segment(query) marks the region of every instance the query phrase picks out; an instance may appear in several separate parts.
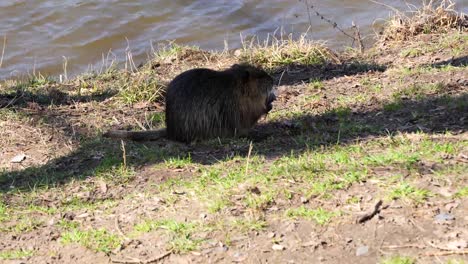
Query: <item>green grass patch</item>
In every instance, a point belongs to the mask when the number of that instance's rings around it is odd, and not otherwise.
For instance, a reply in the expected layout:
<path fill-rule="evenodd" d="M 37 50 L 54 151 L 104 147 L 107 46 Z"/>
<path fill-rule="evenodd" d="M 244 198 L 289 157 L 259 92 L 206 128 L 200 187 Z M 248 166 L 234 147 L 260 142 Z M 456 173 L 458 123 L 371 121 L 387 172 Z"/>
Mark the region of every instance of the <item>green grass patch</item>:
<path fill-rule="evenodd" d="M 56 225 L 65 230 L 77 230 L 79 227 L 80 225 L 81 224 L 75 221 L 72 221 L 61 219 Z"/>
<path fill-rule="evenodd" d="M 384 111 L 391 112 L 395 112 L 402 109 L 404 105 L 402 101 L 400 100 L 396 100 L 393 102 L 388 103 L 383 106 Z"/>
<path fill-rule="evenodd" d="M 167 167 L 171 169 L 183 169 L 188 167 L 193 164 L 192 161 L 190 153 L 185 157 L 172 157 L 166 160 L 165 161 L 166 168 Z"/>
<path fill-rule="evenodd" d="M 408 57 L 412 58 L 420 56 L 424 54 L 424 53 L 421 49 L 417 48 L 407 48 L 409 49 L 405 49 L 400 52 L 400 56 L 403 57 Z"/>
<path fill-rule="evenodd" d="M 420 189 L 413 186 L 406 182 L 401 182 L 400 184 L 395 187 L 390 191 L 389 198 L 394 200 L 399 199 L 409 199 L 417 203 L 421 203 L 428 199 L 431 195 L 429 191 L 424 189 Z"/>
<path fill-rule="evenodd" d="M 415 264 L 416 262 L 413 258 L 401 256 L 393 256 L 382 260 L 380 263 L 383 264 Z"/>
<path fill-rule="evenodd" d="M 95 210 L 102 206 L 106 206 L 111 207 L 116 205 L 116 201 L 111 199 L 96 201 L 88 201 L 84 199 L 82 199 L 78 197 L 71 197 L 61 202 L 61 208 L 59 208 L 63 211 L 73 211 L 86 209 L 89 210 Z"/>
<path fill-rule="evenodd" d="M 468 187 L 466 186 L 464 187 L 463 187 L 459 190 L 456 192 L 455 197 L 464 198 L 468 197 Z"/>
<path fill-rule="evenodd" d="M 8 209 L 7 205 L 5 205 L 1 200 L 0 203 L 0 224 L 3 220 L 4 221 L 8 219 Z"/>
<path fill-rule="evenodd" d="M 115 235 L 104 229 L 90 230 L 84 230 L 74 229 L 64 233 L 62 233 L 60 241 L 65 244 L 76 243 L 81 245 L 89 249 L 93 250 L 97 252 L 103 252 L 109 254 L 113 250 L 117 249 L 121 244 L 122 240 L 119 236 Z"/>
<path fill-rule="evenodd" d="M 430 94 L 434 94 L 442 92 L 445 86 L 444 84 L 439 82 L 440 83 L 430 84 L 413 84 L 406 88 L 400 90 L 392 94 L 393 99 L 398 101 L 399 100 L 406 98 L 412 98 L 421 99 L 426 95 Z"/>
<path fill-rule="evenodd" d="M 230 226 L 243 233 L 247 233 L 251 231 L 261 231 L 265 229 L 268 225 L 266 221 L 261 220 L 249 219 L 236 219 L 230 223 Z"/>
<path fill-rule="evenodd" d="M 21 217 L 11 226 L 0 226 L 0 231 L 3 232 L 12 232 L 16 234 L 20 234 L 24 233 L 29 232 L 41 226 L 42 226 L 43 222 L 42 220 L 34 219 L 27 217 L 23 216 L 25 217 Z"/>
<path fill-rule="evenodd" d="M 122 81 L 121 89 L 118 95 L 122 102 L 129 105 L 140 102 L 154 102 L 161 99 L 164 91 L 165 87 L 154 75 L 150 75 L 140 74 L 140 76 L 127 79 L 126 81 Z"/>
<path fill-rule="evenodd" d="M 293 209 L 288 209 L 286 212 L 286 216 L 290 217 L 291 218 L 301 218 L 315 221 L 317 224 L 322 225 L 329 223 L 333 217 L 334 217 L 340 214 L 336 212 L 331 212 L 326 210 L 322 208 L 314 209 L 309 209 L 304 206 L 301 206 L 301 207 Z"/>
<path fill-rule="evenodd" d="M 308 84 L 308 86 L 310 89 L 317 90 L 324 88 L 324 85 L 322 81 L 318 79 L 311 79 Z"/>
<path fill-rule="evenodd" d="M 184 253 L 196 250 L 203 241 L 202 239 L 198 239 L 194 237 L 194 233 L 203 227 L 199 224 L 194 222 L 185 223 L 187 222 L 179 222 L 174 220 L 168 219 L 162 220 L 148 220 L 138 224 L 134 226 L 134 230 L 138 232 L 145 232 L 145 233 L 157 230 L 159 229 L 166 230 L 170 236 L 169 246 L 170 250 L 172 250 L 177 253 Z"/>
<path fill-rule="evenodd" d="M 19 249 L 17 250 L 6 250 L 0 251 L 0 260 L 17 260 L 26 258 L 31 257 L 34 255 L 34 251 L 33 250 Z"/>

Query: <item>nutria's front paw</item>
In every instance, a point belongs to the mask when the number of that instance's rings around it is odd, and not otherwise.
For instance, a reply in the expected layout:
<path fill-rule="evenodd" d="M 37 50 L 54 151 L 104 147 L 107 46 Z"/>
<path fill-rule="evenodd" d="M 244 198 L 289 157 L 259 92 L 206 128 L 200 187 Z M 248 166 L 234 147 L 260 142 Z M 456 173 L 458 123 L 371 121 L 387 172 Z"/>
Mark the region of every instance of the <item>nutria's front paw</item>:
<path fill-rule="evenodd" d="M 267 98 L 266 107 L 266 111 L 267 113 L 272 110 L 273 106 L 272 104 L 276 99 L 276 97 L 274 93 L 270 93 L 269 97 Z"/>

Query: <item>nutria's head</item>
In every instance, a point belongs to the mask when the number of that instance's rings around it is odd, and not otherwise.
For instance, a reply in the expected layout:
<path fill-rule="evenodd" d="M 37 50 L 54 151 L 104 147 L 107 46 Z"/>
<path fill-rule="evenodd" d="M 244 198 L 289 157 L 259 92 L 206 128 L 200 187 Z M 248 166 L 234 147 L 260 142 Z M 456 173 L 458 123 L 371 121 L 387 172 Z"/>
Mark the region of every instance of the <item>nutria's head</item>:
<path fill-rule="evenodd" d="M 233 70 L 238 74 L 239 74 L 242 81 L 245 85 L 243 85 L 243 93 L 250 97 L 254 97 L 259 98 L 260 102 L 264 102 L 265 112 L 267 114 L 272 108 L 272 104 L 276 99 L 273 89 L 274 83 L 273 79 L 268 73 L 261 69 L 247 64 L 235 64 L 230 68 Z"/>

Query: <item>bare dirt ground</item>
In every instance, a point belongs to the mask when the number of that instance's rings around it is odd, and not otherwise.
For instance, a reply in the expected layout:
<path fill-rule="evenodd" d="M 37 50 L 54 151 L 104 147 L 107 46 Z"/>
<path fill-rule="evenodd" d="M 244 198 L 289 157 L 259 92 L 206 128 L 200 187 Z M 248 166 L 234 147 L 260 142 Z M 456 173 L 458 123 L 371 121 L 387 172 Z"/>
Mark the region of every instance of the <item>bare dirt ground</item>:
<path fill-rule="evenodd" d="M 120 142 L 103 139 L 100 133 L 111 128 L 161 127 L 164 107 L 162 100 L 126 102 L 127 97 L 116 91 L 122 78 L 129 84 L 140 77 L 141 72 L 108 74 L 90 79 L 79 78 L 68 85 L 39 80 L 11 93 L 11 85 L 3 84 L 0 95 L 0 262 L 5 263 L 466 263 L 468 259 L 468 36 L 466 32 L 455 31 L 445 34 L 424 34 L 404 42 L 386 42 L 362 54 L 350 51 L 338 55 L 339 61 L 313 66 L 291 65 L 273 70 L 272 74 L 278 82 L 278 98 L 271 113 L 257 125 L 249 139 L 219 140 L 188 145 L 163 140 L 142 143 Z M 238 61 L 235 55 L 186 50 L 150 64 L 148 70 L 163 84 L 183 70 L 201 66 L 219 69 Z M 76 87 L 83 87 L 83 93 L 76 93 Z M 11 162 L 15 155 L 21 162 Z"/>

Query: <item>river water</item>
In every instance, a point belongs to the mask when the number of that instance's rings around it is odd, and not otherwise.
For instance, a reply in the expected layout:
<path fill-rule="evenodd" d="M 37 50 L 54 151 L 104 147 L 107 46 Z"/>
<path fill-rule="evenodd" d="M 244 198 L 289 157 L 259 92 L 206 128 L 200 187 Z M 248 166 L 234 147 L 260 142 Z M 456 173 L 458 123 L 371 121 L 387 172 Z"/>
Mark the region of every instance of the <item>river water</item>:
<path fill-rule="evenodd" d="M 226 43 L 230 49 L 240 47 L 240 34 L 245 37 L 256 35 L 261 38 L 281 27 L 286 32 L 305 32 L 309 27 L 308 36 L 313 39 L 327 41 L 330 46 L 338 48 L 351 44 L 351 40 L 314 13 L 317 11 L 349 32 L 352 20 L 359 26 L 368 43 L 372 40 L 374 22 L 379 22 L 379 18 L 387 18 L 391 11 L 388 7 L 374 3 L 368 0 L 308 0 L 309 6 L 315 6 L 308 12 L 304 0 L 182 0 L 33 0 L 0 0 L 0 57 L 2 53 L 4 36 L 6 36 L 6 45 L 0 72 L 0 79 L 36 74 L 55 75 L 64 74 L 63 63 L 67 61 L 67 75 L 71 75 L 90 70 L 98 70 L 104 56 L 109 60 L 124 61 L 127 50 L 131 51 L 135 63 L 144 62 L 158 42 L 171 41 L 181 44 L 191 44 L 210 50 L 222 50 Z M 418 5 L 421 1 L 400 1 L 378 0 L 380 2 L 405 11 L 408 3 Z M 468 0 L 455 0 L 458 10 L 466 13 L 468 9 Z"/>

